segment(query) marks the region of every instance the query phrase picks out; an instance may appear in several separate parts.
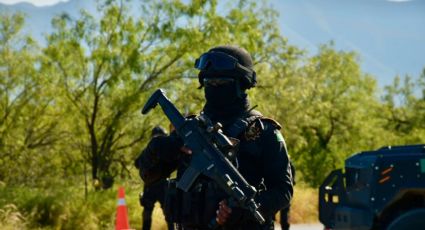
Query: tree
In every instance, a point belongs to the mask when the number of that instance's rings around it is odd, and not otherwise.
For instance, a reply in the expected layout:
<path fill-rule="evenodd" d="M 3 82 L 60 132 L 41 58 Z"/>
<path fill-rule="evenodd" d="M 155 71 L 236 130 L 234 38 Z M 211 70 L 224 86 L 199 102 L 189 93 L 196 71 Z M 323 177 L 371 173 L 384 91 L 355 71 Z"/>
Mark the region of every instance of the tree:
<path fill-rule="evenodd" d="M 51 157 L 54 153 L 53 145 L 58 141 L 61 135 L 57 128 L 57 116 L 52 107 L 53 98 L 49 91 L 48 79 L 43 78 L 38 72 L 39 62 L 39 50 L 37 44 L 28 36 L 21 35 L 21 30 L 24 23 L 24 18 L 21 14 L 11 15 L 5 14 L 1 16 L 0 33 L 0 153 L 0 179 L 10 183 L 38 183 L 34 179 L 54 172 L 59 167 Z"/>
<path fill-rule="evenodd" d="M 300 172 L 300 178 L 311 186 L 318 186 L 329 172 L 337 167 L 341 167 L 345 158 L 352 153 L 375 146 L 380 141 L 375 139 L 377 122 L 374 118 L 378 103 L 376 95 L 375 80 L 370 76 L 362 73 L 354 52 L 337 51 L 330 45 L 322 45 L 318 54 L 308 59 L 303 63 L 293 63 L 300 68 L 288 68 L 288 66 L 276 66 L 270 75 L 269 85 L 265 87 L 264 100 L 276 102 L 261 109 L 282 122 L 284 135 L 287 141 L 289 152 Z"/>
<path fill-rule="evenodd" d="M 158 87 L 169 89 L 172 98 L 199 98 L 199 92 L 187 91 L 181 93 L 175 89 L 186 89 L 197 84 L 194 78 L 193 62 L 205 49 L 220 44 L 237 43 L 253 52 L 256 60 L 261 61 L 286 51 L 286 41 L 280 36 L 275 23 L 275 14 L 270 14 L 271 10 L 258 7 L 252 1 L 241 1 L 224 15 L 217 13 L 217 1 L 195 1 L 185 4 L 178 1 L 146 1 L 141 8 L 138 19 L 128 13 L 127 5 L 112 1 L 101 8 L 101 20 L 97 20 L 86 12 L 82 12 L 81 18 L 75 20 L 64 14 L 54 20 L 55 31 L 48 36 L 48 44 L 44 51 L 45 58 L 42 69 L 45 74 L 56 79 L 61 91 L 58 95 L 64 95 L 57 103 L 67 107 L 68 115 L 65 120 L 72 123 L 73 140 L 87 153 L 86 158 L 91 164 L 93 180 L 101 179 L 105 183 L 118 175 L 125 175 L 131 162 L 148 130 L 163 119 L 151 116 L 141 117 L 139 111 L 148 96 Z M 185 109 L 192 111 L 199 109 L 200 104 L 187 106 L 190 102 L 185 101 Z M 178 106 L 184 105 L 180 100 Z M 105 187 L 112 185 L 108 183 Z"/>
<path fill-rule="evenodd" d="M 425 142 L 425 68 L 416 82 L 413 82 L 411 77 L 407 75 L 402 79 L 398 76 L 394 79 L 393 84 L 385 87 L 386 94 L 383 97 L 382 114 L 385 121 L 383 125 L 388 131 L 390 135 L 389 137 L 390 145 L 417 144 Z"/>

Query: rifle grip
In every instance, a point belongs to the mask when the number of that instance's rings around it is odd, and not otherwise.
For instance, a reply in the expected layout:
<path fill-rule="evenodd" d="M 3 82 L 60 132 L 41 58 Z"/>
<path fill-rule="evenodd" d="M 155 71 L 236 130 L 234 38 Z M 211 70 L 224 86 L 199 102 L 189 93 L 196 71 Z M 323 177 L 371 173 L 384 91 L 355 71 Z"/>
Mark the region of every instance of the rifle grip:
<path fill-rule="evenodd" d="M 200 171 L 192 167 L 188 167 L 180 179 L 177 183 L 177 187 L 185 192 L 189 192 L 188 191 L 196 179 L 201 173 Z"/>

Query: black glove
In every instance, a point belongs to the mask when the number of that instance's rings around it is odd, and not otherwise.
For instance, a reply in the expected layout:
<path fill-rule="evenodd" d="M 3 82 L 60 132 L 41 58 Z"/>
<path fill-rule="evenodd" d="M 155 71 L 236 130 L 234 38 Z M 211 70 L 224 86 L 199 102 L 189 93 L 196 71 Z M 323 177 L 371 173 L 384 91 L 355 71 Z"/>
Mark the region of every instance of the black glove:
<path fill-rule="evenodd" d="M 183 147 L 183 142 L 175 132 L 174 132 L 167 136 L 161 136 L 153 138 L 149 143 L 146 149 L 145 150 L 146 154 L 148 154 L 154 162 L 160 161 L 169 162 L 175 161 L 178 157 L 179 153 L 181 153 L 181 152 L 180 148 Z"/>
<path fill-rule="evenodd" d="M 159 180 L 159 179 L 167 177 L 176 167 L 176 165 L 179 160 L 181 151 L 179 150 L 183 145 L 183 143 L 176 133 L 173 133 L 169 136 L 159 136 L 151 139 L 146 148 L 142 152 L 140 156 L 135 160 L 135 165 L 139 170 L 139 174 L 142 179 L 145 183 L 145 185 L 149 185 Z"/>

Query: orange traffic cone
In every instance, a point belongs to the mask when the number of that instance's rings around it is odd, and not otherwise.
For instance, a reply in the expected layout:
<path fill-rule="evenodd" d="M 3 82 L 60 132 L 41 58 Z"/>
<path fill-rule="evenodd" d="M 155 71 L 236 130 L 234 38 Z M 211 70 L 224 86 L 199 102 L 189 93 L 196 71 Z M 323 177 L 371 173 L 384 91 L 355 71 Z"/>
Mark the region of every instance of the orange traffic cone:
<path fill-rule="evenodd" d="M 118 190 L 118 204 L 116 216 L 116 225 L 115 229 L 117 230 L 130 229 L 129 224 L 127 212 L 127 209 L 125 201 L 125 192 L 123 187 L 120 187 Z"/>

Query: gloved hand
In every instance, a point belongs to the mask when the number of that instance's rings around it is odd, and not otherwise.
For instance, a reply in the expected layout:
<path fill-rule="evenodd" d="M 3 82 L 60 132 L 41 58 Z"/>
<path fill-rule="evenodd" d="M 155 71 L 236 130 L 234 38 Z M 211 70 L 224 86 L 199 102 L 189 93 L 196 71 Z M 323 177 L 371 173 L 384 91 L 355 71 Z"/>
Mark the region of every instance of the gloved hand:
<path fill-rule="evenodd" d="M 141 154 L 135 161 L 135 165 L 139 170 L 139 174 L 142 179 L 145 183 L 145 185 L 149 185 L 166 176 L 174 170 L 176 166 L 176 162 L 178 162 L 182 152 L 180 149 L 183 147 L 183 143 L 175 132 L 168 136 L 160 136 L 152 138 L 145 149 L 143 150 Z"/>
<path fill-rule="evenodd" d="M 160 160 L 166 162 L 170 162 L 174 161 L 178 158 L 178 154 L 182 152 L 181 150 L 183 146 L 183 142 L 175 132 L 173 132 L 168 136 L 159 136 L 152 139 L 151 140 L 148 145 L 144 151 L 144 154 L 146 154 L 150 157 L 153 162 L 156 162 Z"/>

